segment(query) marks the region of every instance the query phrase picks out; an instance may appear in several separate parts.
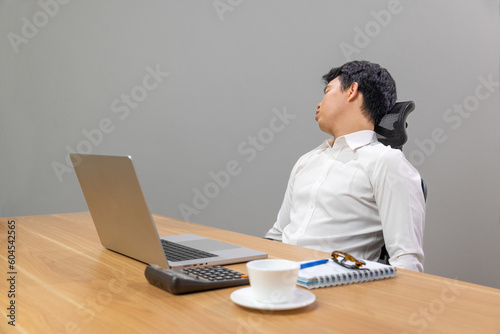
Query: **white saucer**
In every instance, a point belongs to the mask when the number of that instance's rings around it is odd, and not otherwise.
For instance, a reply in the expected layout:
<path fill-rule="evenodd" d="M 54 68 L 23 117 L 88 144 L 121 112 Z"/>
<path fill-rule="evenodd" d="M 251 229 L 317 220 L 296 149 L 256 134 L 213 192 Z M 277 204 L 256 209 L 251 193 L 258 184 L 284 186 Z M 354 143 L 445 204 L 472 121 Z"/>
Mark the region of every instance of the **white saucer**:
<path fill-rule="evenodd" d="M 260 303 L 254 300 L 254 296 L 251 287 L 247 287 L 234 291 L 230 296 L 232 301 L 238 305 L 250 308 L 265 310 L 287 310 L 299 308 L 307 306 L 313 303 L 316 299 L 315 295 L 311 292 L 306 290 L 300 289 L 296 289 L 291 301 L 287 303 L 277 304 Z"/>

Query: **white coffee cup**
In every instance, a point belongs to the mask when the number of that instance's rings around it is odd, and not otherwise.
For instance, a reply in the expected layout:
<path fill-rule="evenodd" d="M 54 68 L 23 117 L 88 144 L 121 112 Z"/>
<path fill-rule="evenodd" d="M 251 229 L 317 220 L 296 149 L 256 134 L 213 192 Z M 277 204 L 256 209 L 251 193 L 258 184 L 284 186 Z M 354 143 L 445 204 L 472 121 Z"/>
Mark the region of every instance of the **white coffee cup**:
<path fill-rule="evenodd" d="M 247 263 L 247 268 L 251 287 L 256 301 L 263 303 L 280 304 L 289 302 L 292 298 L 295 292 L 297 279 L 300 266 L 297 262 L 287 260 L 275 259 L 264 259 L 251 261 Z"/>

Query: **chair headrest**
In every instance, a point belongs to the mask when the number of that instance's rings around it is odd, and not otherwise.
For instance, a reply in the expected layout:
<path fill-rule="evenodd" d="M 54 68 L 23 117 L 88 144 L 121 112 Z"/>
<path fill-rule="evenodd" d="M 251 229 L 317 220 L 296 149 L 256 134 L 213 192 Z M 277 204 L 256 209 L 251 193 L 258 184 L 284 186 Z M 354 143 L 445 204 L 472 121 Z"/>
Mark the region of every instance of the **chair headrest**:
<path fill-rule="evenodd" d="M 406 120 L 408 116 L 415 108 L 415 103 L 412 101 L 407 101 L 403 102 L 397 102 L 393 108 L 381 119 L 379 123 L 375 125 L 375 130 L 378 140 L 385 145 L 388 145 L 394 148 L 402 150 L 403 145 L 405 144 L 408 138 L 406 130 L 407 125 Z"/>

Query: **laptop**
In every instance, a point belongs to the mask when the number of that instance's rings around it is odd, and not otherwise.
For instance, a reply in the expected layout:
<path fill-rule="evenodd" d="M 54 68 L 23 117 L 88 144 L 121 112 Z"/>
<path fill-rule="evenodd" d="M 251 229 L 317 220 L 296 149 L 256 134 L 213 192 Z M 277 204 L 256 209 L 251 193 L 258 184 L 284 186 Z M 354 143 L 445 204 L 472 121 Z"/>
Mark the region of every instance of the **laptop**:
<path fill-rule="evenodd" d="M 108 249 L 148 264 L 155 264 L 165 268 L 178 269 L 196 266 L 221 265 L 243 262 L 258 259 L 267 258 L 267 253 L 238 246 L 192 234 L 175 235 L 159 237 L 154 221 L 146 203 L 143 193 L 130 156 L 119 156 L 80 154 L 71 153 L 70 157 L 102 245 Z"/>

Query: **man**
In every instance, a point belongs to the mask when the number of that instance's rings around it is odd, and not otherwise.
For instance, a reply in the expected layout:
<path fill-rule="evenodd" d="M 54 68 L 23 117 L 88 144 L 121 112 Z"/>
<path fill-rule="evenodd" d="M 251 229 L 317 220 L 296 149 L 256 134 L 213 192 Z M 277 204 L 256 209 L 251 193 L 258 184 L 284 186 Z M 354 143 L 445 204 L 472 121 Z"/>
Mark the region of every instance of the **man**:
<path fill-rule="evenodd" d="M 292 170 L 283 203 L 274 226 L 267 232 L 266 237 L 292 244 L 328 252 L 335 250 L 345 251 L 358 258 L 376 261 L 385 242 L 390 258 L 390 263 L 395 266 L 416 271 L 423 271 L 424 256 L 422 246 L 425 218 L 425 202 L 422 191 L 420 175 L 406 159 L 401 151 L 384 145 L 377 141 L 373 126 L 396 104 L 396 87 L 393 79 L 387 70 L 378 65 L 364 61 L 354 61 L 333 69 L 323 77 L 326 84 L 323 100 L 316 107 L 316 120 L 321 130 L 332 137 L 317 148 L 301 157 Z"/>

